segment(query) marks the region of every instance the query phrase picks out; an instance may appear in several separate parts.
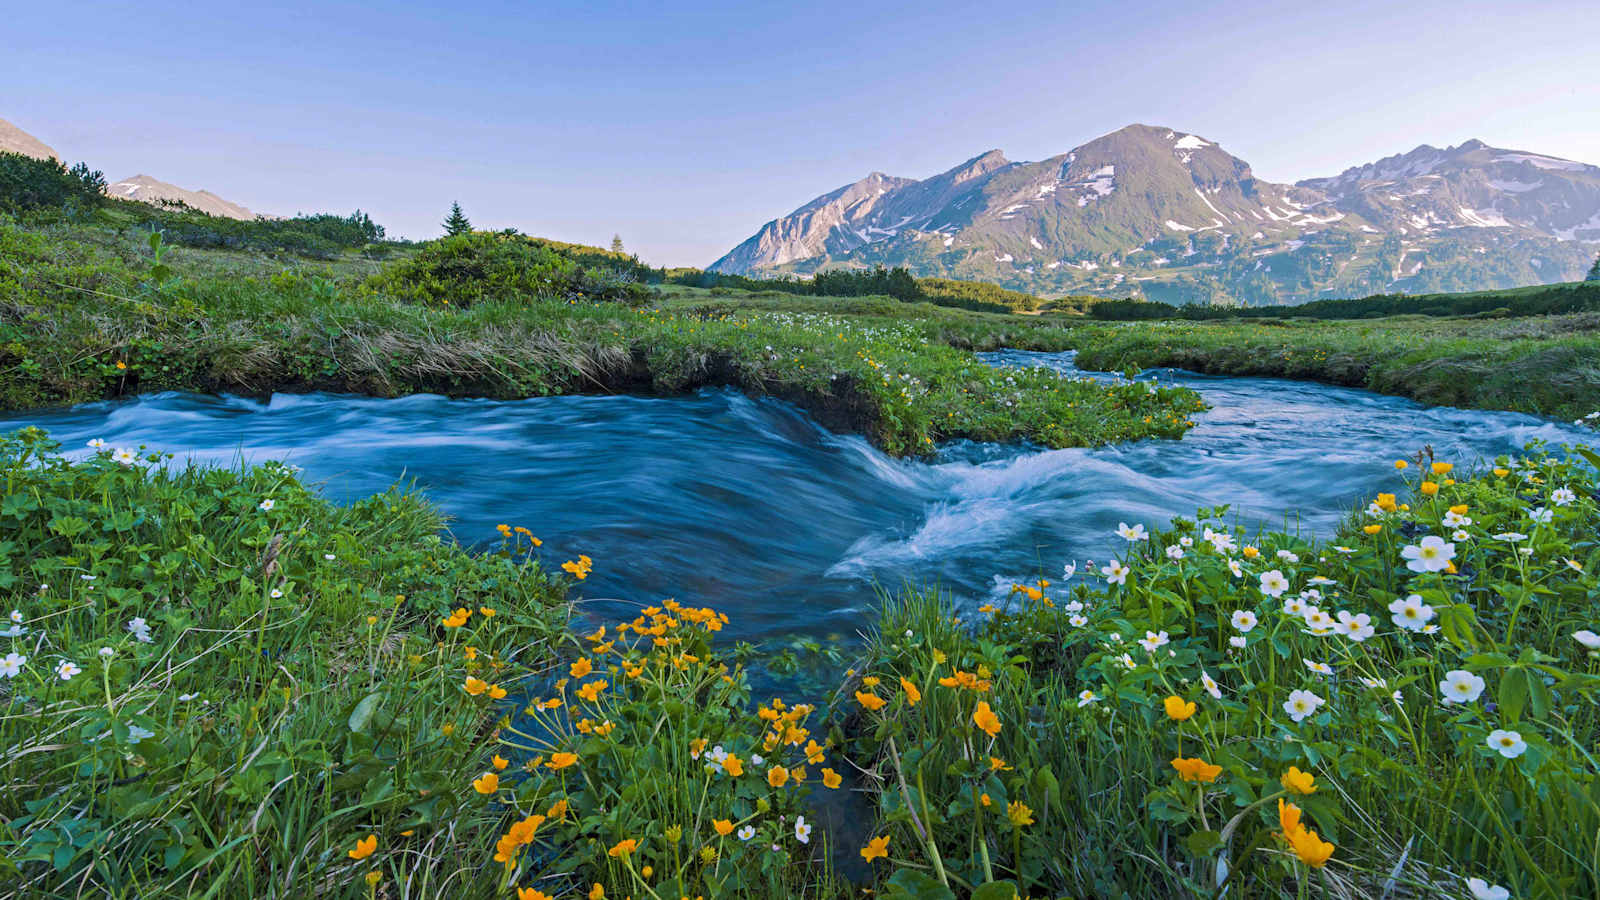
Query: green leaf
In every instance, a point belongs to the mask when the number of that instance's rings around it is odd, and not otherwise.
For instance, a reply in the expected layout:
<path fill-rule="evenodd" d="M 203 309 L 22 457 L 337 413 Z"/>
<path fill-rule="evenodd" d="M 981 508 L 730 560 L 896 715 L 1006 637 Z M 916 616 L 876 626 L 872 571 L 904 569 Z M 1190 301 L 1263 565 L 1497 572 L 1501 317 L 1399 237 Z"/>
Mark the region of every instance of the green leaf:
<path fill-rule="evenodd" d="M 381 692 L 373 692 L 364 697 L 355 707 L 348 718 L 348 726 L 351 732 L 362 733 L 367 728 L 381 698 Z"/>
<path fill-rule="evenodd" d="M 979 886 L 974 890 L 971 896 L 972 900 L 1015 900 L 1019 896 L 1019 892 L 1014 882 L 1010 881 L 992 881 Z"/>
<path fill-rule="evenodd" d="M 1221 837 L 1218 832 L 1209 830 L 1201 830 L 1190 833 L 1185 840 L 1186 846 L 1195 857 L 1205 857 L 1211 854 L 1221 843 Z"/>
<path fill-rule="evenodd" d="M 955 900 L 955 895 L 949 888 L 921 871 L 910 869 L 900 869 L 889 879 L 884 896 L 893 900 Z"/>

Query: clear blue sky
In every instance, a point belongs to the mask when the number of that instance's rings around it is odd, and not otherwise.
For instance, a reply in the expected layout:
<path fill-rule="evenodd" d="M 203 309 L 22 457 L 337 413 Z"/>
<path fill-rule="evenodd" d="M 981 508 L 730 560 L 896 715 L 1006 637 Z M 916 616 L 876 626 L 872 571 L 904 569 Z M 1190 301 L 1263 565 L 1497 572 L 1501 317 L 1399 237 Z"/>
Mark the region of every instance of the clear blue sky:
<path fill-rule="evenodd" d="M 1218 142 L 1272 181 L 1325 175 L 1424 143 L 1453 144 L 1470 139 L 1600 163 L 1600 2 L 1281 2 L 1040 4 L 816 2 L 338 2 L 119 2 L 7 3 L 0 31 L 0 114 L 74 160 L 85 159 L 114 179 L 143 173 L 274 213 L 367 210 L 399 236 L 433 237 L 451 200 L 460 200 L 475 224 L 602 244 L 616 231 L 643 258 L 656 264 L 705 265 L 776 216 L 873 170 L 921 178 L 996 146 L 1013 159 L 1040 159 L 1132 122 L 1172 126 Z"/>

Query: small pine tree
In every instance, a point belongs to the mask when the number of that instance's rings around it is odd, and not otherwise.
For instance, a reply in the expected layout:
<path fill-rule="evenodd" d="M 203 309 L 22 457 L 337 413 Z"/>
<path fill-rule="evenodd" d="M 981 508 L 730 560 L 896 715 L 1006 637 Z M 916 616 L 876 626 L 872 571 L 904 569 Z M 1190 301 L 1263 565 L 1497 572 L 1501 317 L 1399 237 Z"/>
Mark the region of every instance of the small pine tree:
<path fill-rule="evenodd" d="M 442 224 L 448 237 L 469 233 L 472 229 L 471 223 L 464 214 L 458 202 L 453 202 L 449 216 Z"/>
<path fill-rule="evenodd" d="M 1585 280 L 1591 282 L 1600 282 L 1600 257 L 1598 257 L 1588 272 Z"/>
<path fill-rule="evenodd" d="M 611 243 L 610 248 L 613 252 L 620 253 L 625 253 L 623 242 L 619 234 L 614 234 Z"/>

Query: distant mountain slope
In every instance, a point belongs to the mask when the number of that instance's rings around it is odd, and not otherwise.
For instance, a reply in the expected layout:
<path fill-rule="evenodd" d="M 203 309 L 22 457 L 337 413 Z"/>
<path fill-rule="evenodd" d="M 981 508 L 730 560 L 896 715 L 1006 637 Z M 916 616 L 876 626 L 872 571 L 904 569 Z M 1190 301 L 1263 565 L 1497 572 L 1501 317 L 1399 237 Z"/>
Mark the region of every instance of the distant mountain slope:
<path fill-rule="evenodd" d="M 7 120 L 0 118 L 0 152 L 17 153 L 39 159 L 60 158 L 55 150 L 38 139 Z"/>
<path fill-rule="evenodd" d="M 1046 161 L 1017 163 L 992 150 L 947 172 L 920 181 L 875 173 L 773 221 L 710 267 L 740 274 L 804 273 L 835 266 L 905 265 L 918 275 L 984 280 L 1035 293 L 1139 294 L 1171 302 L 1283 303 L 1378 292 L 1498 288 L 1582 278 L 1600 243 L 1600 168 L 1549 156 L 1491 148 L 1476 140 L 1444 151 L 1427 146 L 1328 178 L 1287 185 L 1257 180 L 1248 164 L 1201 137 L 1162 127 L 1132 125 Z"/>
<path fill-rule="evenodd" d="M 257 217 L 255 213 L 240 205 L 233 203 L 205 190 L 190 190 L 158 180 L 148 175 L 137 175 L 130 178 L 108 185 L 106 192 L 109 196 L 155 204 L 159 201 L 181 201 L 190 207 L 214 216 L 251 221 Z"/>

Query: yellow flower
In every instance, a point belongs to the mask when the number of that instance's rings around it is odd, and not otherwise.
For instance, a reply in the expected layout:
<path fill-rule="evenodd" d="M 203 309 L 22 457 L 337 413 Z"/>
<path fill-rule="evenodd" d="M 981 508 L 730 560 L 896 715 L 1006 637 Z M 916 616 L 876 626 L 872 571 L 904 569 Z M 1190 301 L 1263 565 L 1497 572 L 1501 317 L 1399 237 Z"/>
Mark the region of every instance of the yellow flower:
<path fill-rule="evenodd" d="M 1248 559 L 1254 559 L 1258 557 L 1260 552 L 1259 549 L 1253 546 L 1244 546 L 1241 553 Z"/>
<path fill-rule="evenodd" d="M 625 839 L 612 846 L 608 851 L 608 855 L 615 858 L 624 858 L 633 853 L 637 848 L 637 839 Z"/>
<path fill-rule="evenodd" d="M 857 691 L 854 696 L 860 704 L 869 710 L 876 711 L 885 705 L 886 701 L 872 693 L 868 692 Z"/>
<path fill-rule="evenodd" d="M 742 776 L 744 772 L 743 761 L 738 757 L 730 754 L 723 761 L 723 766 L 728 775 L 732 777 L 737 777 Z"/>
<path fill-rule="evenodd" d="M 769 785 L 774 788 L 782 787 L 789 780 L 790 772 L 782 766 L 772 766 L 768 771 L 766 779 Z"/>
<path fill-rule="evenodd" d="M 547 810 L 546 817 L 550 820 L 562 820 L 567 813 L 569 806 L 567 799 L 563 799 L 558 801 Z"/>
<path fill-rule="evenodd" d="M 592 887 L 587 896 L 589 900 L 602 900 L 605 896 L 605 890 L 603 886 L 597 882 Z"/>
<path fill-rule="evenodd" d="M 730 820 L 724 819 L 717 819 L 712 821 L 714 829 L 719 836 L 726 836 L 732 833 L 734 826 Z"/>
<path fill-rule="evenodd" d="M 989 760 L 990 771 L 1011 771 L 1012 767 L 1008 765 L 1004 759 L 990 755 Z"/>
<path fill-rule="evenodd" d="M 1461 504 L 1457 505 L 1449 506 L 1449 511 L 1457 515 L 1465 515 L 1468 511 L 1469 507 L 1465 504 Z"/>
<path fill-rule="evenodd" d="M 1195 714 L 1197 707 L 1194 702 L 1186 701 L 1175 695 L 1170 695 L 1164 699 L 1165 712 L 1172 720 L 1184 721 L 1190 718 Z"/>
<path fill-rule="evenodd" d="M 1379 493 L 1375 501 L 1379 508 L 1385 511 L 1392 512 L 1397 511 L 1396 495 L 1392 493 Z"/>
<path fill-rule="evenodd" d="M 583 685 L 578 689 L 577 693 L 580 698 L 588 702 L 596 702 L 600 693 L 604 691 L 608 686 L 607 682 L 603 680 L 598 680 Z"/>
<path fill-rule="evenodd" d="M 581 658 L 570 665 L 569 670 L 571 677 L 576 678 L 583 678 L 592 672 L 592 662 L 587 658 Z"/>
<path fill-rule="evenodd" d="M 1334 845 L 1320 839 L 1315 830 L 1303 828 L 1287 834 L 1288 842 L 1301 861 L 1314 868 L 1322 868 L 1331 857 L 1335 849 Z"/>
<path fill-rule="evenodd" d="M 497 684 L 489 685 L 488 692 L 490 697 L 494 699 L 502 699 L 507 696 L 507 691 L 502 687 Z"/>
<path fill-rule="evenodd" d="M 479 613 L 488 618 L 496 615 L 496 610 L 491 607 L 484 606 L 479 608 Z"/>
<path fill-rule="evenodd" d="M 806 762 L 813 764 L 820 763 L 824 758 L 824 747 L 813 740 L 810 740 L 804 750 Z"/>
<path fill-rule="evenodd" d="M 980 794 L 980 802 L 986 809 L 992 805 L 992 800 L 990 796 L 987 792 Z"/>
<path fill-rule="evenodd" d="M 979 701 L 972 718 L 974 723 L 992 738 L 996 737 L 1001 729 L 1001 722 L 986 701 Z"/>
<path fill-rule="evenodd" d="M 382 873 L 378 870 L 374 870 L 367 873 L 364 877 L 366 884 L 370 887 L 375 887 L 382 881 Z"/>
<path fill-rule="evenodd" d="M 577 755 L 569 752 L 557 752 L 551 754 L 550 760 L 545 765 L 552 770 L 560 770 L 575 764 L 578 760 Z"/>
<path fill-rule="evenodd" d="M 1395 460 L 1394 467 L 1398 470 L 1402 470 L 1408 467 L 1408 461 L 1401 459 L 1399 460 Z"/>
<path fill-rule="evenodd" d="M 494 772 L 489 772 L 472 782 L 474 788 L 478 793 L 486 795 L 494 793 L 498 789 L 499 781 L 498 775 Z"/>
<path fill-rule="evenodd" d="M 464 688 L 469 695 L 476 696 L 483 694 L 489 687 L 488 683 L 475 677 L 469 676 L 465 679 Z"/>
<path fill-rule="evenodd" d="M 372 854 L 376 849 L 378 840 L 376 835 L 369 835 L 368 837 L 358 840 L 354 849 L 347 852 L 348 857 L 354 860 L 361 860 L 366 858 Z"/>
<path fill-rule="evenodd" d="M 871 838 L 866 846 L 860 851 L 860 855 L 869 863 L 878 858 L 887 858 L 888 835 Z"/>
<path fill-rule="evenodd" d="M 947 656 L 942 650 L 935 648 L 932 652 L 932 657 L 935 664 L 944 664 L 947 660 Z"/>
<path fill-rule="evenodd" d="M 1295 804 L 1287 802 L 1281 798 L 1278 801 L 1278 810 L 1280 827 L 1286 836 L 1302 828 L 1301 819 L 1301 811 Z"/>
<path fill-rule="evenodd" d="M 1453 464 L 1446 462 L 1433 462 L 1430 467 L 1430 470 L 1433 475 L 1444 475 L 1450 473 L 1453 469 Z"/>
<path fill-rule="evenodd" d="M 1018 827 L 1034 824 L 1031 808 L 1020 802 L 1009 802 L 1007 808 L 1007 816 L 1013 826 Z"/>
<path fill-rule="evenodd" d="M 529 886 L 528 888 L 518 888 L 517 893 L 518 900 L 555 900 L 552 896 Z"/>
<path fill-rule="evenodd" d="M 497 754 L 493 755 L 491 760 L 493 767 L 497 770 L 504 770 L 508 764 L 509 761 Z"/>
<path fill-rule="evenodd" d="M 869 688 L 876 687 L 881 681 L 877 676 L 865 676 L 862 680 L 864 686 Z"/>
<path fill-rule="evenodd" d="M 842 783 L 842 777 L 833 769 L 829 767 L 825 767 L 821 771 L 824 786 L 830 789 L 836 789 L 840 787 Z"/>
<path fill-rule="evenodd" d="M 900 682 L 910 705 L 916 705 L 921 699 L 921 693 L 917 686 L 902 676 Z"/>
<path fill-rule="evenodd" d="M 1282 775 L 1280 780 L 1283 787 L 1287 790 L 1298 794 L 1307 795 L 1314 793 L 1317 789 L 1314 780 L 1314 776 L 1301 770 L 1295 766 L 1290 766 L 1288 770 Z"/>
<path fill-rule="evenodd" d="M 119 361 L 115 363 L 115 367 L 119 370 L 127 370 L 127 364 L 123 361 Z"/>
<path fill-rule="evenodd" d="M 1496 477 L 1503 478 L 1510 474 L 1508 469 L 1496 467 L 1492 471 Z"/>
<path fill-rule="evenodd" d="M 1364 532 L 1369 535 L 1375 535 L 1382 531 L 1382 526 L 1378 524 L 1370 524 L 1363 527 Z"/>
<path fill-rule="evenodd" d="M 441 734 L 446 737 L 450 737 L 454 733 L 455 727 L 453 723 L 447 723 L 442 725 L 440 729 Z"/>
<path fill-rule="evenodd" d="M 1437 494 L 1439 489 L 1439 485 L 1431 481 L 1424 481 L 1418 486 L 1421 493 L 1431 496 Z"/>
<path fill-rule="evenodd" d="M 1222 770 L 1221 766 L 1207 763 L 1202 758 L 1188 758 L 1176 757 L 1170 763 L 1184 781 L 1207 783 L 1214 781 L 1220 774 Z"/>

